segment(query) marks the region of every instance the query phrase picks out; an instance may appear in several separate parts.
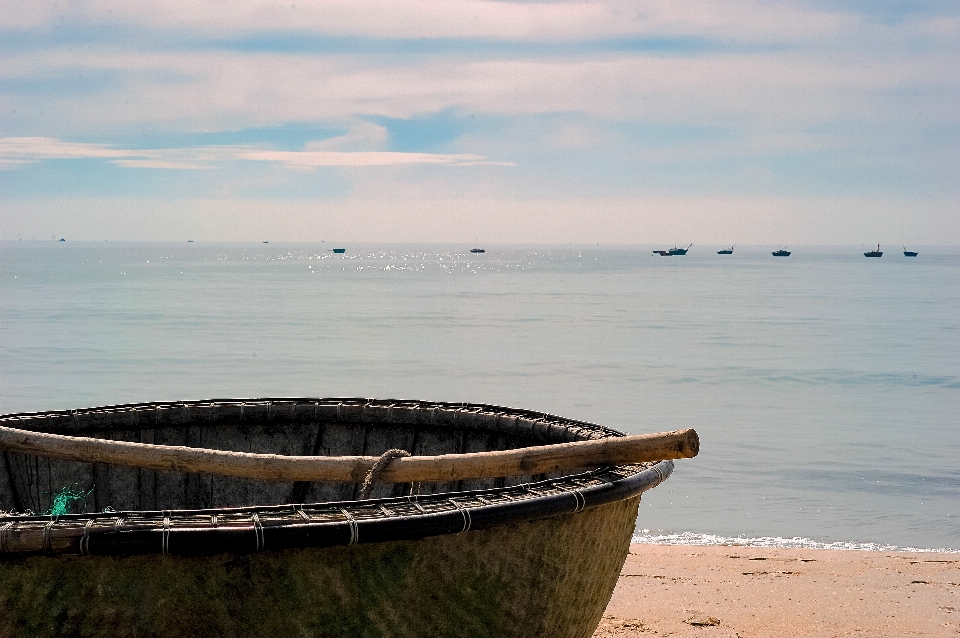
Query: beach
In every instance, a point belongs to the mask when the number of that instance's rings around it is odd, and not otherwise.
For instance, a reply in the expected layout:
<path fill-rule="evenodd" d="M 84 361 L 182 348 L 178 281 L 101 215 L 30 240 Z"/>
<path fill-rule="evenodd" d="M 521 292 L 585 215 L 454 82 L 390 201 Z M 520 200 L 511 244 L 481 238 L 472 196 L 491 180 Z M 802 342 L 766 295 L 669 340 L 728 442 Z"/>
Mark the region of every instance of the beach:
<path fill-rule="evenodd" d="M 611 601 L 593 638 L 644 636 L 751 637 L 811 636 L 930 637 L 960 636 L 960 554 L 927 552 L 884 552 L 718 546 L 632 544 Z"/>

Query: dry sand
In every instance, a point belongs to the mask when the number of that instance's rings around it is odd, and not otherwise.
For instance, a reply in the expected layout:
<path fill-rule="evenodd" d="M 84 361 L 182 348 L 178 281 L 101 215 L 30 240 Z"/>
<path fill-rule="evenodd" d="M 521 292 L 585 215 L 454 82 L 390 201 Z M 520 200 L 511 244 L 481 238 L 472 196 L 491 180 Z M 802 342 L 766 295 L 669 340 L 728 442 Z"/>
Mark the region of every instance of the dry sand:
<path fill-rule="evenodd" d="M 814 636 L 819 637 L 960 637 L 960 554 L 881 552 L 760 548 L 729 546 L 709 547 L 634 544 L 631 550 L 595 638 L 671 636 L 681 638 Z"/>

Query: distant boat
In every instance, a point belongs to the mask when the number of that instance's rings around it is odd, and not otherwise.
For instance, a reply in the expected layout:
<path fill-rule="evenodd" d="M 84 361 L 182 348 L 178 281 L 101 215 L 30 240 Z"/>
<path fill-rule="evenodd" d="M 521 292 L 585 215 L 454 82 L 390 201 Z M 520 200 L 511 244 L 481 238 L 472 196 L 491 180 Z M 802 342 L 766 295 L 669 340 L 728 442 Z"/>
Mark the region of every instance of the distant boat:
<path fill-rule="evenodd" d="M 906 257 L 914 257 L 918 256 L 918 252 L 914 251 L 910 251 L 906 250 L 905 245 L 903 248 L 903 255 Z"/>
<path fill-rule="evenodd" d="M 772 252 L 772 255 L 776 257 L 789 257 L 791 254 L 791 252 L 784 249 L 779 249 L 779 250 Z"/>
<path fill-rule="evenodd" d="M 863 253 L 865 257 L 878 258 L 883 256 L 878 243 L 877 250 L 873 250 Z"/>
<path fill-rule="evenodd" d="M 261 243 L 265 244 L 269 243 L 268 241 L 264 241 Z"/>
<path fill-rule="evenodd" d="M 475 248 L 470 250 L 471 253 L 478 254 L 485 253 L 485 249 L 477 248 Z"/>
<path fill-rule="evenodd" d="M 336 254 L 344 254 L 346 249 L 344 248 L 335 248 L 331 250 L 333 251 L 332 252 Z"/>
<path fill-rule="evenodd" d="M 194 243 L 194 240 L 187 240 L 187 243 Z"/>
<path fill-rule="evenodd" d="M 65 238 L 61 238 L 60 237 L 59 242 L 65 242 Z"/>
<path fill-rule="evenodd" d="M 653 253 L 661 256 L 665 256 L 686 255 L 692 243 L 685 248 L 679 248 L 675 246 L 674 248 L 667 250 L 654 250 Z"/>
<path fill-rule="evenodd" d="M 733 246 L 732 246 L 728 249 L 724 249 L 717 251 L 717 254 L 724 255 L 734 254 L 733 253 Z"/>

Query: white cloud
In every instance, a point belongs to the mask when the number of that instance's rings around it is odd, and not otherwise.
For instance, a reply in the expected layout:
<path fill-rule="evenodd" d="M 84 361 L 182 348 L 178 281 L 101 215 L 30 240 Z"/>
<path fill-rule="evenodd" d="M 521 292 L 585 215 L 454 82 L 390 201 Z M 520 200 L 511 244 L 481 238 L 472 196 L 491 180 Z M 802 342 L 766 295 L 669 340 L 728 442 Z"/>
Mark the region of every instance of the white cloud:
<path fill-rule="evenodd" d="M 13 29 L 45 28 L 66 20 L 75 25 L 123 25 L 221 35 L 271 31 L 380 38 L 481 38 L 520 41 L 582 41 L 621 37 L 705 36 L 756 41 L 798 41 L 814 39 L 853 28 L 859 21 L 854 15 L 799 6 L 791 3 L 773 3 L 756 0 L 718 0 L 707 3 L 696 0 L 627 0 L 547 2 L 507 2 L 483 0 L 318 0 L 304 2 L 197 0 L 187 3 L 170 0 L 147 2 L 119 2 L 115 0 L 91 0 L 75 4 L 58 1 L 25 2 L 6 0 L 0 8 L 0 25 Z"/>
<path fill-rule="evenodd" d="M 509 163 L 488 162 L 484 156 L 469 154 L 442 154 L 391 152 L 303 151 L 273 151 L 244 146 L 214 146 L 194 148 L 152 149 L 117 149 L 104 144 L 74 143 L 46 137 L 0 137 L 0 167 L 11 168 L 50 159 L 102 159 L 127 168 L 170 169 L 200 169 L 213 168 L 216 162 L 236 161 L 278 162 L 294 168 L 334 167 L 360 167 L 423 164 L 462 166 L 484 164 L 513 165 Z"/>
<path fill-rule="evenodd" d="M 467 154 L 444 154 L 389 152 L 290 151 L 246 151 L 238 155 L 239 159 L 259 161 L 270 161 L 281 162 L 291 167 L 301 168 L 330 166 L 353 167 L 424 164 L 437 164 L 459 166 L 475 165 L 484 160 L 483 156 Z M 496 163 L 500 165 L 513 165 L 510 163 Z"/>
<path fill-rule="evenodd" d="M 287 122 L 356 122 L 349 134 L 313 150 L 382 150 L 384 130 L 361 119 L 369 114 L 403 119 L 453 108 L 462 112 L 506 115 L 577 112 L 624 121 L 693 121 L 701 125 L 735 118 L 770 123 L 815 123 L 846 118 L 879 122 L 899 120 L 905 112 L 923 110 L 930 117 L 956 122 L 960 117 L 955 105 L 960 93 L 960 76 L 949 71 L 960 64 L 960 55 L 950 51 L 904 52 L 884 58 L 873 52 L 766 52 L 664 57 L 653 54 L 616 53 L 540 59 L 475 59 L 459 56 L 428 56 L 403 63 L 366 56 L 257 54 L 210 51 L 167 55 L 79 48 L 73 51 L 54 51 L 7 56 L 2 73 L 5 79 L 59 77 L 76 73 L 108 71 L 117 75 L 103 90 L 55 94 L 44 99 L 46 111 L 60 114 L 55 122 L 43 120 L 44 129 L 63 136 L 101 132 L 142 123 L 178 128 L 216 130 L 276 125 Z M 5 112 L 16 108 L 23 120 L 37 111 L 30 95 L 8 94 L 3 98 Z M 180 77 L 175 84 L 157 78 Z"/>
<path fill-rule="evenodd" d="M 383 148 L 387 139 L 387 128 L 370 122 L 360 121 L 354 123 L 346 134 L 320 141 L 310 142 L 305 145 L 304 151 L 364 151 L 379 150 Z"/>
<path fill-rule="evenodd" d="M 164 169 L 193 170 L 203 170 L 215 168 L 212 165 L 154 159 L 117 159 L 110 162 L 122 167 L 129 168 Z"/>

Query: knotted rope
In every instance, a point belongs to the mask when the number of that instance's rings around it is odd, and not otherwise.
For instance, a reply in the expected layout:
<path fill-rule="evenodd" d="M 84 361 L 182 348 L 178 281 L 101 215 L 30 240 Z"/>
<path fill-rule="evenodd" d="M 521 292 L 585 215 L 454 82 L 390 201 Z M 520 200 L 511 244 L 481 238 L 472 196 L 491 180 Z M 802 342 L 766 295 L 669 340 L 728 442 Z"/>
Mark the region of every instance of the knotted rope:
<path fill-rule="evenodd" d="M 405 450 L 399 449 L 390 449 L 383 453 L 372 466 L 366 475 L 357 500 L 364 500 L 369 498 L 372 490 L 373 484 L 377 479 L 378 475 L 396 458 L 409 457 L 410 453 Z"/>

